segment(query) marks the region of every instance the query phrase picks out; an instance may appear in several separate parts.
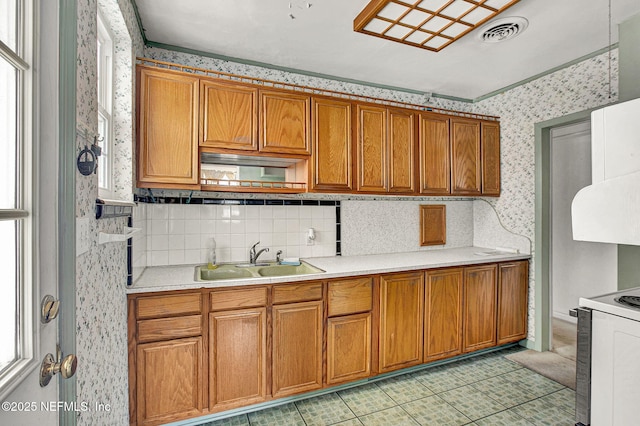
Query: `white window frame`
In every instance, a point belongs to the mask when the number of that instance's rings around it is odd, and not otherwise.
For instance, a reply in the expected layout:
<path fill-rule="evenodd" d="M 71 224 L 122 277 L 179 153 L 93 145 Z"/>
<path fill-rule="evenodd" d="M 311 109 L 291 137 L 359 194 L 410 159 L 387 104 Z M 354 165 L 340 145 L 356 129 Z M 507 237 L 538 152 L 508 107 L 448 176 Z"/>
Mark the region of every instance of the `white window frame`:
<path fill-rule="evenodd" d="M 34 76 L 35 14 L 33 0 L 18 0 L 16 51 L 13 50 L 0 41 L 0 60 L 6 61 L 17 70 L 16 99 L 17 114 L 16 131 L 16 151 L 17 161 L 16 184 L 17 188 L 16 209 L 0 209 L 0 221 L 15 221 L 17 232 L 17 250 L 16 254 L 17 266 L 16 305 L 17 316 L 16 327 L 16 358 L 0 372 L 0 398 L 4 397 L 19 384 L 26 375 L 39 365 L 39 360 L 35 358 L 38 350 L 39 330 L 37 323 L 37 310 L 39 295 L 36 283 L 37 250 L 36 252 L 37 230 L 34 221 L 36 214 L 35 173 L 37 169 L 34 165 L 36 161 L 34 134 L 35 107 Z"/>
<path fill-rule="evenodd" d="M 113 108 L 114 78 L 114 38 L 111 33 L 108 23 L 103 17 L 99 9 L 97 15 L 97 24 L 98 32 L 97 36 L 98 52 L 97 64 L 98 68 L 98 119 L 102 118 L 106 123 L 106 135 L 101 134 L 99 144 L 103 150 L 103 155 L 98 158 L 98 174 L 104 177 L 104 182 L 99 184 L 98 195 L 103 198 L 114 198 L 113 177 L 114 146 L 113 135 Z"/>

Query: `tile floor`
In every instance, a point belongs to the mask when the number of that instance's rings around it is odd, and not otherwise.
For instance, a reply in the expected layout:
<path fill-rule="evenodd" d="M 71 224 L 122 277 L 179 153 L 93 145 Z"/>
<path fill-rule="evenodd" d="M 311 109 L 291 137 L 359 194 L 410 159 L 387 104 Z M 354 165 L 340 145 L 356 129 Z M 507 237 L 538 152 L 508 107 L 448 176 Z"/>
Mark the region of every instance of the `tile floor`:
<path fill-rule="evenodd" d="M 574 425 L 574 391 L 503 357 L 523 348 L 511 348 L 496 352 L 367 384 L 354 388 L 298 401 L 277 407 L 207 423 L 201 426 L 253 425 L 338 425 L 342 426 L 363 425 L 397 426 L 402 425 L 475 425 L 480 426 L 517 425 Z"/>

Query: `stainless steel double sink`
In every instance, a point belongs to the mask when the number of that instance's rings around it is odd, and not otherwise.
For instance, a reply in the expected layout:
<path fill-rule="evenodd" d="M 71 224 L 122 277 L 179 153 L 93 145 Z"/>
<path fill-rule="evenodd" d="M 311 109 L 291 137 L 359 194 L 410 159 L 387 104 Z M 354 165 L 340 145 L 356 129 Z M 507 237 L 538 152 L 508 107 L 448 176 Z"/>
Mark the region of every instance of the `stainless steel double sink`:
<path fill-rule="evenodd" d="M 248 263 L 233 263 L 216 265 L 212 270 L 208 265 L 198 265 L 195 269 L 195 277 L 196 281 L 204 281 L 227 280 L 254 278 L 275 277 L 303 275 L 321 273 L 326 271 L 315 267 L 302 260 L 299 265 L 285 264 L 279 264 L 275 262 L 268 262 L 252 264 Z"/>

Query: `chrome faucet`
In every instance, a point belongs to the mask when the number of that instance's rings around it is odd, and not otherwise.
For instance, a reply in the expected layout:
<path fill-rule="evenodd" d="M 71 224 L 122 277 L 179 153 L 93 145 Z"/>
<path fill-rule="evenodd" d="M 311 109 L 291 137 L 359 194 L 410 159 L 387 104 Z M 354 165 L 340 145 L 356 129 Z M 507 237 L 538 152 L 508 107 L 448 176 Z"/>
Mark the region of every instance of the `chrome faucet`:
<path fill-rule="evenodd" d="M 254 264 L 256 264 L 258 257 L 264 252 L 268 252 L 270 248 L 264 248 L 260 250 L 256 253 L 256 246 L 261 243 L 260 242 L 259 240 L 258 242 L 254 244 L 251 248 L 249 252 L 249 263 Z"/>

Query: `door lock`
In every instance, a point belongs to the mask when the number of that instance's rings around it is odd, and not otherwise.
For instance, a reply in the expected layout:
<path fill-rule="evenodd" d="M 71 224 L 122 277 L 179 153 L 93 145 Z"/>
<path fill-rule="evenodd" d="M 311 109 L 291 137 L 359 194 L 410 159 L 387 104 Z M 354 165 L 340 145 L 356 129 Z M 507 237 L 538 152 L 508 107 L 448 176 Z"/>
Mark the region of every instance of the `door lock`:
<path fill-rule="evenodd" d="M 57 317 L 59 310 L 60 301 L 55 299 L 52 295 L 45 295 L 41 303 L 41 322 L 44 324 L 48 323 Z"/>
<path fill-rule="evenodd" d="M 62 377 L 66 379 L 71 377 L 75 374 L 77 366 L 77 357 L 73 354 L 68 355 L 62 359 L 62 352 L 59 346 L 57 346 L 56 359 L 50 352 L 46 355 L 41 365 L 40 376 L 40 386 L 44 387 L 48 385 L 51 379 L 55 374 L 60 373 Z"/>

